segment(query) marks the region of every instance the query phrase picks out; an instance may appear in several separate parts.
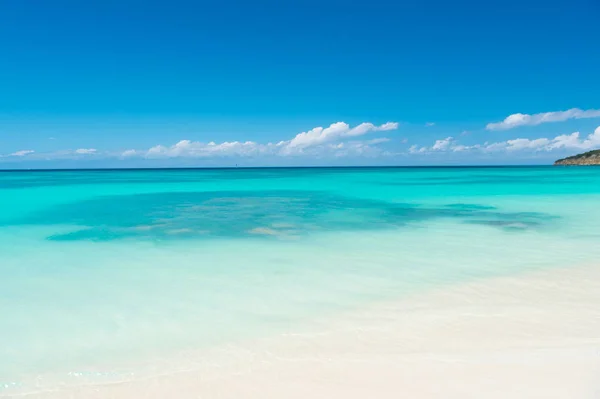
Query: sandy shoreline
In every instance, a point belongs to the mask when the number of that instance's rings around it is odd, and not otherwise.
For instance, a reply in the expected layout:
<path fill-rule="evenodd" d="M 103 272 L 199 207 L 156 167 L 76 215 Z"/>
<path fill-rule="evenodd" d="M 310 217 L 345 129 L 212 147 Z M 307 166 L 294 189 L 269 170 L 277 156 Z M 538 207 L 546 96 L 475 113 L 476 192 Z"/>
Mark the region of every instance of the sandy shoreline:
<path fill-rule="evenodd" d="M 203 359 L 204 366 L 197 370 L 139 381 L 99 386 L 78 387 L 58 392 L 22 396 L 28 398 L 273 398 L 521 398 L 599 398 L 600 392 L 600 267 L 587 266 L 566 268 L 473 282 L 414 296 L 406 300 L 382 304 L 317 324 L 304 331 L 279 337 L 242 348 L 232 346 L 228 359 L 222 360 Z"/>

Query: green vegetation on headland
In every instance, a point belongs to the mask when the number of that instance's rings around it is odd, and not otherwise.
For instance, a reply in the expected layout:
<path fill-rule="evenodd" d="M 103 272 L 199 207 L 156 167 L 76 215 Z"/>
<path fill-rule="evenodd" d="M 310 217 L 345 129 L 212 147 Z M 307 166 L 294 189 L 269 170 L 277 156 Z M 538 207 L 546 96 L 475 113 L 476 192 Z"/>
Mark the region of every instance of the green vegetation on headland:
<path fill-rule="evenodd" d="M 600 150 L 593 150 L 580 154 L 568 157 L 555 161 L 554 165 L 600 165 Z"/>

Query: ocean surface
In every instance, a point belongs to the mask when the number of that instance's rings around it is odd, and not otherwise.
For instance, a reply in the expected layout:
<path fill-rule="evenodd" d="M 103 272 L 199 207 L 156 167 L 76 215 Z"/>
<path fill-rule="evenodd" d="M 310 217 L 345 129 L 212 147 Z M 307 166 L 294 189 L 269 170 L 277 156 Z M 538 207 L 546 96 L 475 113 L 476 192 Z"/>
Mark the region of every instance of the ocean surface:
<path fill-rule="evenodd" d="M 600 257 L 600 167 L 490 167 L 486 168 L 329 168 L 43 171 L 0 172 L 0 396 L 51 389 L 72 384 L 114 382 L 194 368 L 202 361 L 193 354 L 209 349 L 294 332 L 313 320 L 325 320 L 381 301 L 400 300 L 411 295 L 472 280 L 597 262 Z"/>

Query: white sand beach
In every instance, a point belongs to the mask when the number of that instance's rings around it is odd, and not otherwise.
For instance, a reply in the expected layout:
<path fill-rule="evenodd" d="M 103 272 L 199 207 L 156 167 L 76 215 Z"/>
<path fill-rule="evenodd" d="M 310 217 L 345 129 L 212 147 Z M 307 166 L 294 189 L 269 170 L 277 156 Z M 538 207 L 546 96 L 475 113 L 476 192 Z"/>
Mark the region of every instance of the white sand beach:
<path fill-rule="evenodd" d="M 213 358 L 207 353 L 197 369 L 143 380 L 100 386 L 86 386 L 41 394 L 25 395 L 29 398 L 153 398 L 248 398 L 252 399 L 277 398 L 538 398 L 600 398 L 600 266 L 582 266 L 476 281 L 418 295 L 398 302 L 384 303 L 332 320 L 324 320 L 301 332 L 288 334 L 273 339 L 225 349 Z"/>

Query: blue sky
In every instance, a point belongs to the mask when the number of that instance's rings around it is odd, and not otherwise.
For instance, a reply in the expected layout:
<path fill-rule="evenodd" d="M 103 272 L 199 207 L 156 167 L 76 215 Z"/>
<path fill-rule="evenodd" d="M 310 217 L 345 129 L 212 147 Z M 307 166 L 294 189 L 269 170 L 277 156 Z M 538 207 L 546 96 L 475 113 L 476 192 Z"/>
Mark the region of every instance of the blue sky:
<path fill-rule="evenodd" d="M 0 1 L 0 168 L 220 166 L 329 165 L 534 164 L 548 163 L 559 157 L 600 147 L 600 56 L 599 3 L 594 0 L 415 1 L 179 1 L 31 1 Z"/>

